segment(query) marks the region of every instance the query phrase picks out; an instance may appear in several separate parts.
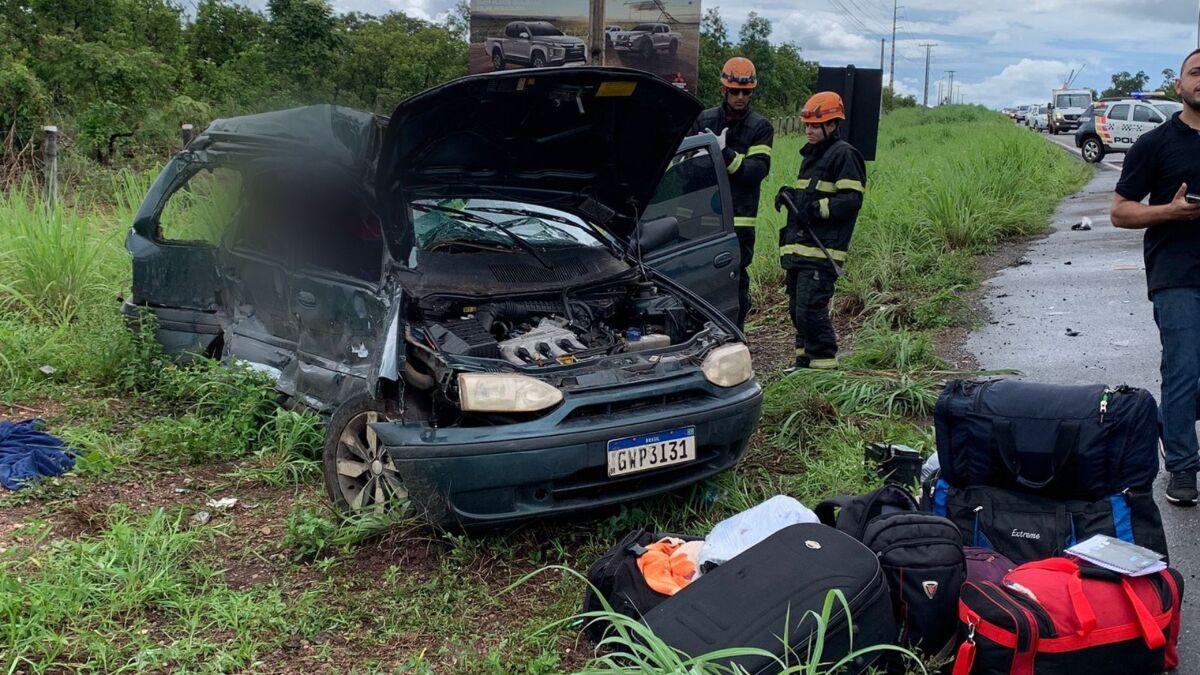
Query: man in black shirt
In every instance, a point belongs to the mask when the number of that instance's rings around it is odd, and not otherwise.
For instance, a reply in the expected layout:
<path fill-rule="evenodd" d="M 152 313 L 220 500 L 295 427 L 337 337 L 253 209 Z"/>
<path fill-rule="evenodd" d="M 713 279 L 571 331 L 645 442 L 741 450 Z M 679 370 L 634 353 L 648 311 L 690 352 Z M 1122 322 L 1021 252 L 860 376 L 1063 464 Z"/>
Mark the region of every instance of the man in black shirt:
<path fill-rule="evenodd" d="M 1173 504 L 1192 506 L 1198 501 L 1197 474 L 1200 464 L 1195 426 L 1200 396 L 1200 202 L 1200 198 L 1189 199 L 1189 192 L 1200 193 L 1200 48 L 1187 56 L 1175 86 L 1185 107 L 1164 124 L 1142 136 L 1127 153 L 1112 203 L 1111 222 L 1117 228 L 1144 229 L 1144 255 L 1149 293 L 1162 347 L 1162 435 L 1167 470 L 1171 475 L 1166 497 Z M 1140 203 L 1149 195 L 1149 204 Z"/>

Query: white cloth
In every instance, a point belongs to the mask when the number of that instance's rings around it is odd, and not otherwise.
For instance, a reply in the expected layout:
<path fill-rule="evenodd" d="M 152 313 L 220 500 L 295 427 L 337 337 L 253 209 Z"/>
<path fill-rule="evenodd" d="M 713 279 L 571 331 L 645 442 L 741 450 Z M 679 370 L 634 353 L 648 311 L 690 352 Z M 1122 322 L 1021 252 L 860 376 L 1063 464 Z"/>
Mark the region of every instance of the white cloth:
<path fill-rule="evenodd" d="M 820 523 L 814 512 L 792 497 L 783 495 L 777 495 L 756 506 L 723 520 L 714 527 L 707 537 L 699 558 L 700 565 L 710 562 L 720 565 L 776 532 L 788 526 L 803 523 Z"/>

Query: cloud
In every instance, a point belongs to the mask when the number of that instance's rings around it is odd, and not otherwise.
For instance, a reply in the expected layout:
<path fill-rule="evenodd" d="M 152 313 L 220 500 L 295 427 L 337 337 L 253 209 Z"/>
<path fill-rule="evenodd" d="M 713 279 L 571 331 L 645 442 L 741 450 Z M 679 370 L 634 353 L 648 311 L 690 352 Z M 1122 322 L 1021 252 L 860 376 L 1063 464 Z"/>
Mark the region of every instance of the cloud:
<path fill-rule="evenodd" d="M 992 107 L 1000 107 L 1011 104 L 1028 103 L 1036 103 L 1049 100 L 1051 91 L 1060 86 L 1072 69 L 1077 69 L 1080 65 L 1060 61 L 1031 59 L 1026 58 L 1004 67 L 1001 72 L 976 83 L 962 83 L 962 93 L 965 100 L 979 102 Z"/>

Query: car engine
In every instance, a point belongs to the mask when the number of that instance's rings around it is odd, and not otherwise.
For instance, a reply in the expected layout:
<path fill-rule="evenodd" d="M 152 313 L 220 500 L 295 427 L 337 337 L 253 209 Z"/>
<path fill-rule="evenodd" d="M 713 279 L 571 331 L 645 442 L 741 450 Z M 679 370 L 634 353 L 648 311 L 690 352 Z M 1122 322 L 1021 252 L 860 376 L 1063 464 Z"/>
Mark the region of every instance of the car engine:
<path fill-rule="evenodd" d="M 433 346 L 443 353 L 477 358 L 502 359 L 514 365 L 526 367 L 568 365 L 611 354 L 658 349 L 684 342 L 700 327 L 681 300 L 648 282 L 605 287 L 577 294 L 491 302 L 476 304 L 448 299 L 433 301 L 421 312 L 426 333 Z"/>

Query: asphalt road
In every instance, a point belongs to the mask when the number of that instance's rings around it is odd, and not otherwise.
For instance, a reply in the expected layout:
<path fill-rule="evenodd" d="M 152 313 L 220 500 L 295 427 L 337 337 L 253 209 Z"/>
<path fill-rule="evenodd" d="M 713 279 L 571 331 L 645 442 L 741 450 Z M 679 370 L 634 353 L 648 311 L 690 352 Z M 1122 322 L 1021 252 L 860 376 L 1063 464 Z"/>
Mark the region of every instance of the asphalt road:
<path fill-rule="evenodd" d="M 984 304 L 990 315 L 988 323 L 970 335 L 966 346 L 984 369 L 1017 368 L 1030 380 L 1057 383 L 1104 383 L 1115 386 L 1123 383 L 1148 389 L 1160 397 L 1159 361 L 1161 353 L 1150 304 L 1146 295 L 1141 233 L 1113 229 L 1108 216 L 1112 192 L 1118 178 L 1121 154 L 1110 165 L 1100 164 L 1093 181 L 1063 203 L 1053 217 L 1053 233 L 1033 243 L 1026 255 L 1028 263 L 1005 269 L 987 282 Z M 1183 509 L 1168 505 L 1162 495 L 1166 475 L 1161 473 L 1156 488 L 1173 564 L 1185 577 L 1185 603 L 1193 603 L 1200 595 L 1200 509 Z M 1179 673 L 1200 673 L 1200 626 L 1196 626 L 1197 612 L 1185 604 Z M 1071 135 L 1050 138 L 1077 155 Z M 1069 229 L 1087 215 L 1094 226 L 1090 232 Z"/>

